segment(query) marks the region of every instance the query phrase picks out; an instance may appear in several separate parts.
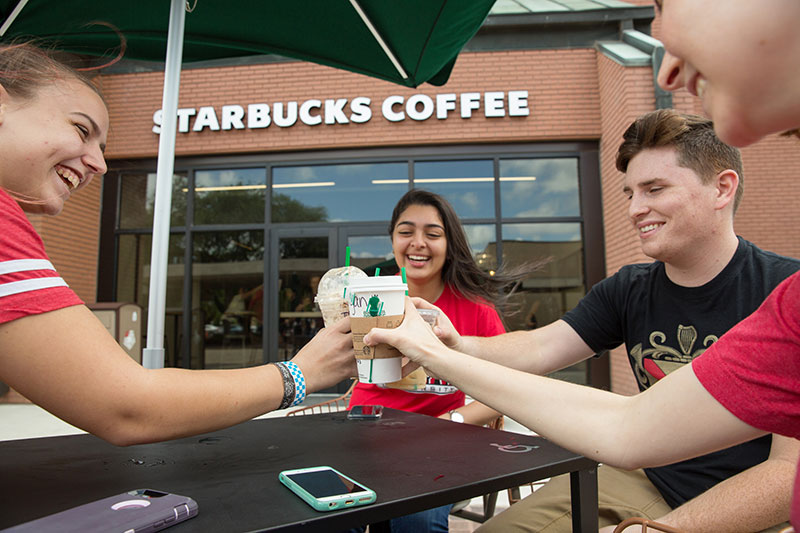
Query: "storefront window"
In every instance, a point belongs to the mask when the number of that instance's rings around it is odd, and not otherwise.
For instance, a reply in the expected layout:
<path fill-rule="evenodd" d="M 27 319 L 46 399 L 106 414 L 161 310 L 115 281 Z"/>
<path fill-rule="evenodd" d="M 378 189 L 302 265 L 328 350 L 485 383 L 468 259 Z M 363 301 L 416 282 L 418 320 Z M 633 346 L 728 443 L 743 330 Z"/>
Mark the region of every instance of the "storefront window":
<path fill-rule="evenodd" d="M 494 188 L 494 173 L 492 160 L 465 160 L 457 161 L 416 162 L 414 166 L 414 187 L 427 190 L 438 194 L 446 198 L 453 206 L 460 218 L 491 218 L 495 217 Z"/>
<path fill-rule="evenodd" d="M 288 236 L 279 239 L 278 247 L 279 253 L 279 293 L 273 297 L 277 299 L 279 313 L 278 320 L 278 351 L 280 360 L 290 360 L 324 326 L 321 315 L 313 300 L 316 295 L 320 280 L 328 269 L 328 237 L 300 237 Z"/>
<path fill-rule="evenodd" d="M 121 176 L 121 187 L 119 215 L 119 227 L 123 229 L 129 229 L 152 228 L 153 223 L 155 199 L 156 173 L 126 174 Z M 175 173 L 173 178 L 171 214 L 170 226 L 184 226 L 186 222 L 186 203 L 188 180 L 186 173 Z"/>
<path fill-rule="evenodd" d="M 297 166 L 273 167 L 271 206 L 272 210 L 272 222 L 335 222 L 389 220 L 396 201 L 408 190 L 408 163 L 389 163 Z"/>
<path fill-rule="evenodd" d="M 241 169 L 211 169 L 184 160 L 185 172 L 176 174 L 173 186 L 172 224 L 181 235 L 173 234 L 170 243 L 165 341 L 167 366 L 189 366 L 193 368 L 233 368 L 292 358 L 322 326 L 321 315 L 312 300 L 321 277 L 329 268 L 344 264 L 345 246 L 350 246 L 350 263 L 370 274 L 393 275 L 398 273 L 387 228 L 395 203 L 412 187 L 443 195 L 454 207 L 462 223 L 473 256 L 482 270 L 491 273 L 525 265 L 540 266 L 512 289 L 508 311 L 503 309 L 503 318 L 508 330 L 526 330 L 550 324 L 576 305 L 586 290 L 586 272 L 596 272 L 598 257 L 585 258 L 584 230 L 598 224 L 595 211 L 584 213 L 580 185 L 598 176 L 579 176 L 581 152 L 569 157 L 536 156 L 536 149 L 493 153 L 495 147 L 469 147 L 461 160 L 449 154 L 438 159 L 423 150 L 417 155 L 381 156 L 379 161 L 358 160 L 348 163 L 309 160 L 305 165 L 271 156 Z M 146 309 L 148 304 L 150 243 L 155 173 L 141 172 L 121 176 L 117 242 L 118 257 L 115 289 L 117 301 L 134 301 Z M 558 373 L 561 378 L 586 383 L 585 364 Z M 186 242 L 191 242 L 190 266 L 184 265 Z M 264 261 L 265 250 L 274 250 L 269 262 Z"/>
<path fill-rule="evenodd" d="M 143 311 L 142 334 L 146 335 L 146 326 L 149 316 L 148 312 L 150 283 L 150 262 L 152 242 L 152 234 L 125 234 L 119 236 L 117 269 L 116 302 L 134 302 L 141 306 Z M 183 280 L 185 276 L 184 261 L 185 240 L 184 234 L 170 236 L 168 249 L 167 270 L 165 333 L 165 366 L 181 366 L 179 359 L 180 350 Z"/>
<path fill-rule="evenodd" d="M 503 262 L 510 267 L 541 262 L 542 266 L 524 280 L 511 299 L 513 313 L 505 317 L 509 330 L 533 329 L 544 326 L 561 318 L 568 310 L 572 309 L 585 294 L 583 246 L 580 223 L 549 223 L 545 224 L 506 224 L 502 225 L 503 243 Z M 586 363 L 580 363 L 557 373 L 556 377 L 579 383 L 586 383 Z"/>
<path fill-rule="evenodd" d="M 237 232 L 196 232 L 193 237 L 192 262 L 192 361 L 191 368 L 238 368 L 262 363 L 263 307 L 264 235 L 263 231 L 241 231 Z"/>
<path fill-rule="evenodd" d="M 464 229 L 467 236 L 468 243 L 472 251 L 474 257 L 479 266 L 483 271 L 490 272 L 497 269 L 496 247 L 494 245 L 496 241 L 496 226 L 485 224 L 483 225 L 464 225 Z"/>
<path fill-rule="evenodd" d="M 380 268 L 379 275 L 395 275 L 399 270 L 393 256 L 391 238 L 387 235 L 382 236 L 349 236 L 347 244 L 351 250 L 351 265 L 359 267 L 369 275 L 375 275 L 375 268 Z"/>
<path fill-rule="evenodd" d="M 266 172 L 264 168 L 205 171 L 195 172 L 194 221 L 195 225 L 208 224 L 260 223 L 264 221 L 266 181 Z"/>
<path fill-rule="evenodd" d="M 500 181 L 502 214 L 504 218 L 523 218 L 569 216 L 580 216 L 580 208 L 578 162 L 577 158 L 562 158 L 560 159 L 500 159 Z"/>

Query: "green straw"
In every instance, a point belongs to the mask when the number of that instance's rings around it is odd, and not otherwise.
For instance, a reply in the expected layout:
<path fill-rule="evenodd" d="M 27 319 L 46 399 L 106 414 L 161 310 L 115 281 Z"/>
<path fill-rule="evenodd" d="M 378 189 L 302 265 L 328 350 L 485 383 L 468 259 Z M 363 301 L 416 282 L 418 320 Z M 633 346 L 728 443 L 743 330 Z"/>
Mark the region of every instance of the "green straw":
<path fill-rule="evenodd" d="M 349 267 L 350 265 L 350 246 L 346 246 L 346 250 L 345 267 Z M 345 287 L 343 289 L 343 298 L 346 299 L 346 294 L 347 286 L 348 284 L 346 279 L 345 283 Z M 349 276 L 349 271 L 345 272 L 345 277 L 348 278 Z"/>
<path fill-rule="evenodd" d="M 374 274 L 376 277 L 380 275 L 380 267 L 376 267 L 375 272 L 375 274 Z"/>
<path fill-rule="evenodd" d="M 403 267 L 401 269 L 401 274 L 403 283 L 407 283 L 406 273 L 406 269 L 407 268 Z M 408 290 L 407 291 L 406 289 L 405 294 L 408 295 Z"/>

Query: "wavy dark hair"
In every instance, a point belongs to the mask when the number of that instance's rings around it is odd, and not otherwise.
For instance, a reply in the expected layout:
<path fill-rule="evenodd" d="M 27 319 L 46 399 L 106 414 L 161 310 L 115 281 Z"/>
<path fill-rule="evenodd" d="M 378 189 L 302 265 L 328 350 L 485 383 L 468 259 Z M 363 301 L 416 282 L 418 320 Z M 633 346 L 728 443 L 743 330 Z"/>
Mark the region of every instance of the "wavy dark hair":
<path fill-rule="evenodd" d="M 435 193 L 422 189 L 413 189 L 406 193 L 398 202 L 394 208 L 388 230 L 390 239 L 401 214 L 411 206 L 417 205 L 434 207 L 442 220 L 447 241 L 445 261 L 441 273 L 442 281 L 469 300 L 492 304 L 500 313 L 508 315 L 517 310 L 508 300 L 516 284 L 538 269 L 549 260 L 526 263 L 520 266 L 499 271 L 492 275 L 481 270 L 474 258 L 463 227 L 453 207 L 447 200 Z"/>

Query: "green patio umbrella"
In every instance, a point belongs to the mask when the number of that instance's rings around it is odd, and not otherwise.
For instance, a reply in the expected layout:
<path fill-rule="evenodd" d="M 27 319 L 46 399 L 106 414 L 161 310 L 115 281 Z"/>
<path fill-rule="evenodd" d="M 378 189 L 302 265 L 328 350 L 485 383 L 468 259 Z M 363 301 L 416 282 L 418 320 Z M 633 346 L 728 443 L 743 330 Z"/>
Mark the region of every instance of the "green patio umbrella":
<path fill-rule="evenodd" d="M 135 0 L 110 2 L 101 0 L 0 0 L 0 42 L 31 38 L 65 51 L 80 54 L 113 57 L 120 42 L 119 34 L 104 24 L 111 25 L 124 35 L 127 42 L 125 58 L 165 62 L 162 132 L 159 141 L 147 340 L 142 362 L 149 368 L 163 367 L 164 353 L 163 346 L 168 236 L 181 63 L 262 54 L 277 54 L 343 69 L 412 87 L 428 82 L 437 85 L 445 83 L 461 49 L 480 27 L 495 0 L 228 0 Z"/>
<path fill-rule="evenodd" d="M 446 81 L 458 52 L 480 27 L 495 0 L 190 0 L 180 3 L 186 10 L 182 61 L 187 62 L 262 54 L 277 54 L 340 68 L 413 87 L 428 82 L 440 85 Z M 99 21 L 117 27 L 127 40 L 126 58 L 164 62 L 169 18 L 169 2 L 165 0 L 104 1 L 100 0 L 0 0 L 0 38 L 4 41 L 17 37 L 34 36 L 67 51 L 93 55 L 113 55 L 112 50 L 119 45 L 119 38 L 110 27 L 89 23 Z"/>

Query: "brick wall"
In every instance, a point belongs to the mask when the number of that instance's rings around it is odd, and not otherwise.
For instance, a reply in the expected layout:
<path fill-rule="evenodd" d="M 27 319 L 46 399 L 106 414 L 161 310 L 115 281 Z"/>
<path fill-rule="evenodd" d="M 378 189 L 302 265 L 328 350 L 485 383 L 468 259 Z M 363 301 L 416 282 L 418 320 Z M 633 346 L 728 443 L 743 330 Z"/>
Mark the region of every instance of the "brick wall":
<path fill-rule="evenodd" d="M 265 129 L 191 132 L 178 134 L 176 149 L 178 155 L 201 155 L 375 146 L 420 145 L 459 143 L 594 139 L 599 136 L 598 88 L 594 65 L 596 53 L 590 49 L 533 52 L 493 52 L 462 54 L 446 87 L 423 86 L 417 89 L 410 89 L 367 77 L 309 63 L 293 62 L 237 67 L 185 70 L 181 76 L 180 109 L 213 106 L 218 112 L 223 105 L 303 101 L 311 99 L 370 97 L 373 116 L 368 123 L 307 126 L 300 122 L 286 129 L 271 125 Z M 152 114 L 161 107 L 162 73 L 135 73 L 102 77 L 101 86 L 110 107 L 112 130 L 108 139 L 108 159 L 155 157 L 159 137 L 152 132 Z M 481 110 L 468 119 L 461 119 L 456 110 L 445 120 L 389 122 L 380 117 L 380 104 L 389 95 L 435 94 L 511 90 L 528 90 L 530 115 L 526 117 L 485 118 Z"/>
<path fill-rule="evenodd" d="M 796 229 L 800 224 L 800 194 L 798 190 L 800 175 L 800 140 L 774 135 L 758 143 L 743 149 L 745 193 L 735 219 L 735 226 L 737 233 L 766 249 L 789 256 L 800 258 L 800 236 Z"/>
<path fill-rule="evenodd" d="M 640 115 L 654 109 L 655 103 L 652 79 L 652 69 L 648 67 L 624 67 L 598 53 L 596 62 L 600 89 L 600 106 L 602 118 L 602 136 L 600 145 L 602 196 L 607 275 L 612 274 L 625 264 L 650 261 L 640 250 L 637 237 L 627 216 L 627 203 L 622 191 L 623 174 L 616 169 L 615 162 L 616 154 L 624 132 L 633 120 Z M 622 394 L 632 394 L 638 391 L 635 379 L 631 372 L 627 355 L 623 347 L 611 351 L 611 389 Z"/>

